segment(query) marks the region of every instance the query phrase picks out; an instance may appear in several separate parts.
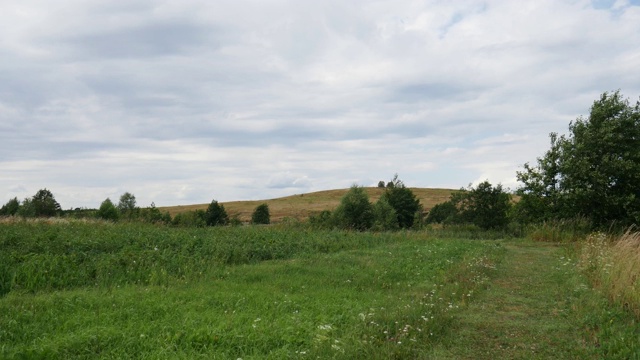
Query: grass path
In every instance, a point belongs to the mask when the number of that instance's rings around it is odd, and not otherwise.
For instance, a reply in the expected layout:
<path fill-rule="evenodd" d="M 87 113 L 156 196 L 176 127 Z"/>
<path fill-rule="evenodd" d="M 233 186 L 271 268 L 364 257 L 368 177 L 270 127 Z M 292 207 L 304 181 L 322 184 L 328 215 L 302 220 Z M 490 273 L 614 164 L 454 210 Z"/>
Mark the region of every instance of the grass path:
<path fill-rule="evenodd" d="M 509 242 L 504 245 L 508 250 L 489 288 L 456 317 L 445 340 L 434 348 L 429 358 L 442 359 L 586 359 L 595 357 L 595 349 L 584 340 L 585 332 L 574 318 L 571 310 L 572 284 L 575 284 L 576 274 L 574 269 L 563 264 L 565 252 L 563 248 L 551 244 L 524 242 Z"/>

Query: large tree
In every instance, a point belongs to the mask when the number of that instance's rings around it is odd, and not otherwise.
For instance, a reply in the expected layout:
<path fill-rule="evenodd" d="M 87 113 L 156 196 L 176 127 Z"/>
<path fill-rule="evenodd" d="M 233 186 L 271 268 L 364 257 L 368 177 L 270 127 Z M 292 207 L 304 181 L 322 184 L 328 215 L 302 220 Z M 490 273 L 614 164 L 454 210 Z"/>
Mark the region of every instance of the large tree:
<path fill-rule="evenodd" d="M 45 188 L 38 191 L 33 197 L 31 201 L 31 206 L 33 207 L 34 215 L 38 217 L 49 217 L 59 215 L 61 211 L 61 205 L 56 201 L 52 192 Z"/>
<path fill-rule="evenodd" d="M 370 229 L 372 227 L 374 219 L 373 206 L 369 200 L 368 194 L 363 188 L 356 185 L 353 185 L 347 193 L 342 198 L 340 204 L 334 212 L 333 215 L 335 224 L 342 228 L 357 230 L 362 231 Z"/>
<path fill-rule="evenodd" d="M 522 198 L 519 206 L 524 218 L 535 220 L 548 220 L 554 218 L 566 218 L 585 217 L 596 227 L 604 227 L 614 223 L 622 225 L 640 224 L 640 101 L 633 106 L 617 91 L 612 93 L 603 93 L 599 99 L 594 102 L 588 118 L 580 117 L 569 124 L 570 135 L 566 136 L 551 135 L 551 147 L 535 166 L 525 165 L 524 171 L 517 174 L 519 180 L 524 185 L 518 190 Z"/>

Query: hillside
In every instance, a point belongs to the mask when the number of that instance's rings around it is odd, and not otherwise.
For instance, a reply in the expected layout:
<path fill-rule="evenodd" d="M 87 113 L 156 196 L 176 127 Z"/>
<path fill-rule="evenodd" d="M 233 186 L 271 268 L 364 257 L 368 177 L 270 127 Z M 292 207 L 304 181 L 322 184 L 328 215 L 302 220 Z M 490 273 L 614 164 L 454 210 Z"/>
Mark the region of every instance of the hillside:
<path fill-rule="evenodd" d="M 232 217 L 238 215 L 241 221 L 250 221 L 252 212 L 259 205 L 265 202 L 269 206 L 272 222 L 278 222 L 287 217 L 302 220 L 307 219 L 310 214 L 324 210 L 332 210 L 337 207 L 341 199 L 349 189 L 336 189 L 293 195 L 285 197 L 266 200 L 222 202 L 228 214 Z M 452 189 L 410 188 L 427 211 L 435 205 L 449 199 Z M 168 211 L 172 217 L 179 213 L 197 209 L 206 210 L 208 204 L 188 205 L 161 207 L 160 211 Z M 376 202 L 383 192 L 384 188 L 370 187 L 366 189 L 372 202 Z"/>

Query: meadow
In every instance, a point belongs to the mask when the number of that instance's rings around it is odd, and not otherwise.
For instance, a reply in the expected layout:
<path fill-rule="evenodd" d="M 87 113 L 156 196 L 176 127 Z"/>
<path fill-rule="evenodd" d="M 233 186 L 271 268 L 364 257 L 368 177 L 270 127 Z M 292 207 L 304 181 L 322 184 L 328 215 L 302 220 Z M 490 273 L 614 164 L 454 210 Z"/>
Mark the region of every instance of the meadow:
<path fill-rule="evenodd" d="M 466 229 L 383 232 L 378 233 L 312 229 L 299 225 L 188 228 L 136 223 L 116 223 L 60 219 L 38 220 L 11 220 L 0 222 L 0 358 L 5 359 L 306 359 L 484 359 L 507 358 L 546 359 L 631 359 L 640 357 L 636 278 L 626 275 L 639 269 L 613 267 L 625 256 L 629 267 L 636 263 L 628 248 L 637 246 L 638 235 L 630 235 L 618 242 L 595 234 L 583 245 L 512 239 L 496 239 L 496 234 L 471 232 Z"/>
<path fill-rule="evenodd" d="M 332 358 L 416 358 L 445 332 L 453 314 L 470 301 L 485 285 L 503 254 L 501 245 L 494 242 L 437 240 L 416 232 L 382 233 L 378 234 L 335 231 L 313 231 L 283 227 L 226 227 L 190 229 L 139 224 L 68 221 L 17 221 L 0 224 L 2 296 L 0 306 L 0 358 L 210 358 L 233 359 Z"/>

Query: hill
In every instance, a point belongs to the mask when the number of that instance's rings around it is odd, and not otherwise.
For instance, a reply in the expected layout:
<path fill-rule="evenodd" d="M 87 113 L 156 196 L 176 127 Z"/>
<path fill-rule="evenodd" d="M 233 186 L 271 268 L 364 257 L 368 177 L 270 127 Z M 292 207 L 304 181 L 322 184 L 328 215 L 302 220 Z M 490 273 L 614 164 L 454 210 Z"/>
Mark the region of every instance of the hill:
<path fill-rule="evenodd" d="M 341 199 L 349 189 L 335 189 L 295 195 L 266 200 L 244 201 L 222 202 L 230 217 L 238 216 L 241 221 L 250 221 L 252 212 L 260 204 L 265 203 L 269 206 L 272 222 L 279 222 L 286 218 L 293 218 L 301 220 L 307 219 L 310 214 L 326 210 L 332 210 L 337 207 Z M 427 211 L 435 205 L 448 200 L 451 193 L 456 190 L 448 189 L 410 188 Z M 179 213 L 198 209 L 205 210 L 209 204 L 197 204 L 193 205 L 187 205 L 160 207 L 161 212 L 168 211 L 172 217 Z M 369 187 L 366 190 L 372 202 L 376 202 L 383 192 L 385 188 Z"/>

